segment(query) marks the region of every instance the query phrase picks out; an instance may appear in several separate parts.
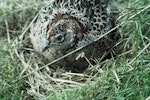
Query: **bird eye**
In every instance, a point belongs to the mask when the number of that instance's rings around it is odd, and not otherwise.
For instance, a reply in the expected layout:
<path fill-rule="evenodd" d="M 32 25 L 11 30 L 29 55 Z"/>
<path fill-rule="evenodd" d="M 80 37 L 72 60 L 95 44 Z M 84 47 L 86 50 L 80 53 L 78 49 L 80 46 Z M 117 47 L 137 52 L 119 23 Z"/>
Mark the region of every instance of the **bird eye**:
<path fill-rule="evenodd" d="M 55 41 L 59 43 L 63 42 L 64 40 L 64 35 L 63 34 L 59 34 L 55 36 Z"/>

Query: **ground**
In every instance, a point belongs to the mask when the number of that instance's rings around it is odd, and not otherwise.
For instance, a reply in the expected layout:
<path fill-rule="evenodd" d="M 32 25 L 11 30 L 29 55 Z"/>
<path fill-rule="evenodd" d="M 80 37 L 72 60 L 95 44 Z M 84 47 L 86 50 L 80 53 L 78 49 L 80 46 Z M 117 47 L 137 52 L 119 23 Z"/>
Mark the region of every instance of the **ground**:
<path fill-rule="evenodd" d="M 122 100 L 126 99 L 139 100 L 144 100 L 150 98 L 150 36 L 150 15 L 149 17 L 150 9 L 150 0 L 125 0 L 127 1 L 119 0 L 111 0 L 109 1 L 120 10 L 115 13 L 119 13 L 119 17 L 117 19 L 116 26 L 120 25 L 115 33 L 120 34 L 121 38 L 116 44 L 117 56 L 113 56 L 109 59 L 107 59 L 102 62 L 97 61 L 97 65 L 91 65 L 84 73 L 78 74 L 69 73 L 66 72 L 59 76 L 69 75 L 74 80 L 63 80 L 60 76 L 59 80 L 55 80 L 55 86 L 53 82 L 52 87 L 54 88 L 47 97 L 50 100 L 74 100 L 75 97 L 78 100 L 101 100 L 105 99 L 112 100 Z M 22 0 L 4 0 L 6 1 L 1 0 L 0 3 L 0 65 L 0 99 L 5 100 L 12 99 L 10 100 L 29 99 L 37 99 L 38 97 L 42 98 L 43 94 L 38 94 L 31 92 L 32 96 L 28 94 L 26 90 L 29 85 L 25 83 L 30 79 L 24 75 L 23 71 L 27 63 L 22 59 L 19 58 L 22 57 L 14 47 L 18 37 L 27 29 L 31 21 L 37 13 L 41 7 L 45 5 L 49 1 L 35 0 L 30 1 Z M 66 85 L 66 81 L 68 82 L 70 86 Z M 82 82 L 77 80 L 80 80 L 82 77 Z M 28 35 L 28 32 L 24 33 Z M 80 77 L 80 79 L 77 78 Z"/>

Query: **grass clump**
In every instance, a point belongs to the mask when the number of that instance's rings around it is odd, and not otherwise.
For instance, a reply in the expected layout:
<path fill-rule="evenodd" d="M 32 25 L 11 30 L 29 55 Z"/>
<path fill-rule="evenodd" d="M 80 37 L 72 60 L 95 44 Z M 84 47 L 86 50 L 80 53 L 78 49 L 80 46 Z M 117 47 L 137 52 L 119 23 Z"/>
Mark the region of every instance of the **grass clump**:
<path fill-rule="evenodd" d="M 14 59 L 11 58 L 9 50 L 10 50 L 10 46 L 7 42 L 6 40 L 2 40 L 1 38 L 0 43 L 0 69 L 1 67 L 0 74 L 0 99 L 5 100 L 11 99 L 14 100 L 19 99 L 21 95 L 21 88 L 23 80 L 18 80 L 20 71 L 21 69 L 21 65 L 18 60 L 14 58 Z"/>

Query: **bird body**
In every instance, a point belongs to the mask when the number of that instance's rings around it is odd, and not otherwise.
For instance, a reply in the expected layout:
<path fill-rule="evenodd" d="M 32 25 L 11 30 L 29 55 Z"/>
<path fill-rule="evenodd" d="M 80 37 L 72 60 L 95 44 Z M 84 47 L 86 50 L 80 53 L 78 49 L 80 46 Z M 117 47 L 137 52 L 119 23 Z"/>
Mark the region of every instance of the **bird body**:
<path fill-rule="evenodd" d="M 64 66 L 71 67 L 69 68 L 75 67 L 83 69 L 88 66 L 87 62 L 83 59 L 76 60 L 76 56 L 77 57 L 79 53 L 84 52 L 86 57 L 90 59 L 91 56 L 97 57 L 101 57 L 104 53 L 105 51 L 109 50 L 113 42 L 112 35 L 107 35 L 98 41 L 93 43 L 92 42 L 97 38 L 104 34 L 105 33 L 113 27 L 113 23 L 111 13 L 111 11 L 108 5 L 108 1 L 106 0 L 55 0 L 54 2 L 49 4 L 43 8 L 41 10 L 37 18 L 31 27 L 30 32 L 31 30 L 30 36 L 31 42 L 35 51 L 42 55 L 45 58 L 50 62 L 65 55 L 66 54 L 83 46 L 88 45 L 88 46 L 79 51 L 55 63 L 54 66 Z M 93 44 L 87 45 L 90 43 L 91 43 Z"/>

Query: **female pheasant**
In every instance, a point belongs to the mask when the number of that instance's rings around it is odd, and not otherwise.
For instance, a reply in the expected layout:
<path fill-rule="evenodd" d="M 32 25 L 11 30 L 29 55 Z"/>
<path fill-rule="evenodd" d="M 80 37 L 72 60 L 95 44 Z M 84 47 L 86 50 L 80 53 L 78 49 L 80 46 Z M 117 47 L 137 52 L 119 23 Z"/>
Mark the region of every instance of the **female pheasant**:
<path fill-rule="evenodd" d="M 110 9 L 108 5 L 108 0 L 55 0 L 54 2 L 49 4 L 42 9 L 39 14 L 37 18 L 31 27 L 30 39 L 36 52 L 37 52 L 42 55 L 50 62 L 56 59 L 61 57 L 66 54 L 76 49 L 86 45 L 92 42 L 103 34 L 105 33 L 113 27 L 113 22 Z M 105 52 L 109 50 L 112 45 L 113 41 L 112 34 L 105 36 L 102 39 L 87 46 L 81 50 L 59 61 L 52 65 L 53 66 L 64 66 L 67 68 L 72 69 L 72 68 L 76 70 L 77 71 L 84 69 L 88 66 L 88 64 L 85 60 L 81 58 L 77 61 L 76 58 L 81 52 L 84 52 L 86 57 L 89 59 L 92 57 L 101 57 L 104 53 Z"/>

